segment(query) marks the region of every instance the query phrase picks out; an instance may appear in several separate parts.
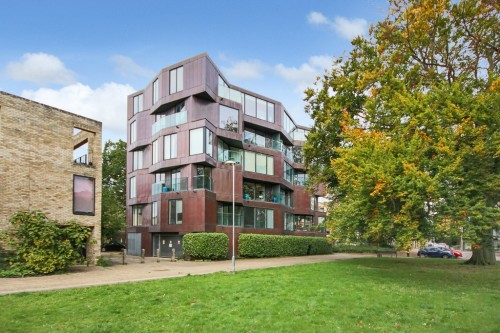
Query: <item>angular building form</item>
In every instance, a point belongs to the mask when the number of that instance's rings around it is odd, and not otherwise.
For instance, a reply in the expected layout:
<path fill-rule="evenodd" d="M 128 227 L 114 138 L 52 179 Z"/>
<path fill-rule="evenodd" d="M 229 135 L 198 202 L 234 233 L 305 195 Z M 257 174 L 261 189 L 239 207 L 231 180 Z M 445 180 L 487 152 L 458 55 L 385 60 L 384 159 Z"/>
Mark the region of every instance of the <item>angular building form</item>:
<path fill-rule="evenodd" d="M 182 250 L 182 235 L 193 232 L 223 232 L 232 238 L 233 194 L 233 167 L 230 163 L 235 162 L 234 182 L 236 239 L 239 233 L 259 233 L 263 234 L 325 236 L 323 222 L 325 215 L 320 191 L 312 195 L 305 188 L 308 177 L 303 164 L 302 149 L 308 129 L 295 123 L 280 102 L 230 84 L 207 54 L 202 54 L 163 69 L 144 89 L 128 96 L 127 209 L 127 238 L 129 254 L 138 255 L 143 248 L 148 256 L 155 255 L 158 248 L 163 256 L 169 256 L 174 248 L 178 255 Z"/>
<path fill-rule="evenodd" d="M 92 238 L 87 247 L 87 256 L 92 262 L 100 253 L 101 225 L 102 123 L 97 121 L 0 91 L 0 231 L 8 226 L 8 218 L 18 211 L 38 210 L 47 214 L 48 218 L 63 222 L 73 220 L 81 224 L 92 228 Z"/>

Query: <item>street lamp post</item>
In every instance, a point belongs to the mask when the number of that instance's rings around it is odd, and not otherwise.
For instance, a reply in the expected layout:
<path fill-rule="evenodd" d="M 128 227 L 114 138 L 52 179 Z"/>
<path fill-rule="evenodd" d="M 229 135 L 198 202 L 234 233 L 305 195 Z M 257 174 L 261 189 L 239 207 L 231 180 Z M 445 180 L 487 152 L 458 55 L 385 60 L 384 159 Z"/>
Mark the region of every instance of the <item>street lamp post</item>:
<path fill-rule="evenodd" d="M 225 162 L 225 164 L 230 165 L 232 165 L 232 272 L 235 273 L 235 166 L 236 162 L 231 160 L 229 160 Z"/>

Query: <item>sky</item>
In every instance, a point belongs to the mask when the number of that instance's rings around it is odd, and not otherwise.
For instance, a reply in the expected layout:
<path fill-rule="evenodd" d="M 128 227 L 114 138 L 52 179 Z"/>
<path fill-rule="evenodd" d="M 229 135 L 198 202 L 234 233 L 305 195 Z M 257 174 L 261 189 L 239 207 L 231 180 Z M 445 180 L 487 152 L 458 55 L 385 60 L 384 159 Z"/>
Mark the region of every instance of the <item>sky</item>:
<path fill-rule="evenodd" d="M 0 23 L 0 90 L 56 107 L 103 122 L 103 141 L 126 139 L 126 97 L 149 84 L 160 70 L 184 59 L 207 52 L 230 83 L 282 102 L 298 125 L 312 126 L 313 122 L 304 111 L 304 90 L 313 85 L 317 78 L 330 68 L 335 58 L 347 56 L 351 48 L 350 40 L 357 35 L 368 36 L 369 26 L 386 17 L 388 4 L 386 0 L 258 0 L 246 1 L 224 0 L 145 0 L 141 1 L 117 0 L 98 1 L 34 0 L 13 1 L 1 0 L 3 14 Z"/>

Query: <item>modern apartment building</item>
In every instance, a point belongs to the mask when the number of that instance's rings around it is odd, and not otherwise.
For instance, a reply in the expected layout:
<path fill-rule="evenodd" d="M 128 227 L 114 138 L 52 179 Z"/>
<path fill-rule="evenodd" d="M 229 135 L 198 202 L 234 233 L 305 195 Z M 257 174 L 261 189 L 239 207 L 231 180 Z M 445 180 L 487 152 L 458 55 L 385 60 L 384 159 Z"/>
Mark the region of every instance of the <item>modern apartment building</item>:
<path fill-rule="evenodd" d="M 295 123 L 280 102 L 230 84 L 207 54 L 202 54 L 163 69 L 145 88 L 128 97 L 127 206 L 127 237 L 129 253 L 138 255 L 143 248 L 148 256 L 154 255 L 159 247 L 162 256 L 169 256 L 173 248 L 180 254 L 183 234 L 194 232 L 223 232 L 232 238 L 233 167 L 230 162 L 235 162 L 234 177 L 236 241 L 239 233 L 253 233 L 287 235 L 326 235 L 322 226 L 325 214 L 320 191 L 311 195 L 304 186 L 308 178 L 303 162 L 302 149 L 308 129 Z"/>
<path fill-rule="evenodd" d="M 38 210 L 47 214 L 48 218 L 63 222 L 74 220 L 81 224 L 93 228 L 92 239 L 87 247 L 87 256 L 91 261 L 100 255 L 101 215 L 101 176 L 102 124 L 97 121 L 3 92 L 0 93 L 0 230 L 7 227 L 9 217 L 17 211 Z"/>

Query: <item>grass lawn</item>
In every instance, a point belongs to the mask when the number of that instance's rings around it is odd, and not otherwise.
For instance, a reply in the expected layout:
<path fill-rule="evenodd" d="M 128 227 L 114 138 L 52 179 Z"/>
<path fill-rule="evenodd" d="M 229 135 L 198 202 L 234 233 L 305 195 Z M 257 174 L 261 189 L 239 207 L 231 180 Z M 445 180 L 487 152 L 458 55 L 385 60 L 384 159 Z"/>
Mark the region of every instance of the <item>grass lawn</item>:
<path fill-rule="evenodd" d="M 489 267 L 464 266 L 461 261 L 438 259 L 413 259 L 367 258 L 335 262 L 238 272 L 234 274 L 225 273 L 107 286 L 0 296 L 0 332 L 447 332 L 500 332 L 500 265 Z"/>

